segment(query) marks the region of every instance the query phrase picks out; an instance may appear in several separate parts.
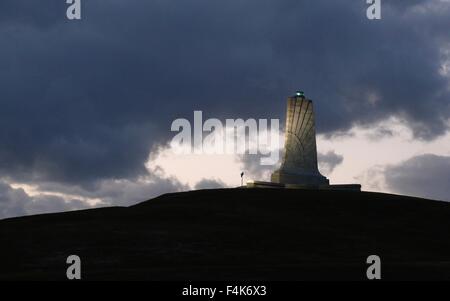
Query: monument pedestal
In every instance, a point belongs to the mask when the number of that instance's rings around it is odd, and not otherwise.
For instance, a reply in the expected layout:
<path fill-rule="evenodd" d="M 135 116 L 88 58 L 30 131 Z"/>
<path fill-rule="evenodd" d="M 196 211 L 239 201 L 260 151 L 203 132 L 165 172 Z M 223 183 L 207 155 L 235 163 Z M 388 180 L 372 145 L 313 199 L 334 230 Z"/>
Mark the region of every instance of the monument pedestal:
<path fill-rule="evenodd" d="M 290 184 L 311 185 L 315 186 L 324 185 L 329 185 L 329 180 L 325 177 L 318 173 L 317 174 L 311 173 L 292 173 L 286 172 L 282 170 L 278 170 L 271 174 L 271 182 L 278 183 Z"/>
<path fill-rule="evenodd" d="M 357 191 L 361 191 L 361 184 L 335 184 L 315 185 L 293 184 L 287 184 L 270 182 L 258 181 L 250 181 L 246 183 L 245 188 L 266 188 L 291 189 L 314 190 L 334 190 Z"/>

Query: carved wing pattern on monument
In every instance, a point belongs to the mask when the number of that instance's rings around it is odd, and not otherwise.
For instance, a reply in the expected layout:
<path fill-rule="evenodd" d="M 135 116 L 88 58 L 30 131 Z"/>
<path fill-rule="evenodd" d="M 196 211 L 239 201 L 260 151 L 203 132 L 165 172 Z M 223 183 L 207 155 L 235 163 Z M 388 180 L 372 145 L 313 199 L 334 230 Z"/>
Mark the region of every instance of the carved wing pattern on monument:
<path fill-rule="evenodd" d="M 317 155 L 315 133 L 315 122 L 312 101 L 302 98 L 290 98 L 288 105 L 288 111 L 286 123 L 286 134 L 285 151 L 283 164 L 283 168 L 294 171 L 313 173 L 318 172 L 317 167 Z"/>

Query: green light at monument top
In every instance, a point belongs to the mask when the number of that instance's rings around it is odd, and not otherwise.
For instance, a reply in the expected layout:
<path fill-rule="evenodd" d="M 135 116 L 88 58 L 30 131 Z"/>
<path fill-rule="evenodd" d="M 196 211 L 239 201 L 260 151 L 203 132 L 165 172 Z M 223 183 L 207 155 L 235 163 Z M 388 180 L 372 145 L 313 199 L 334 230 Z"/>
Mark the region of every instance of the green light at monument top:
<path fill-rule="evenodd" d="M 296 94 L 296 96 L 303 97 L 304 97 L 304 92 L 302 91 L 297 91 Z"/>

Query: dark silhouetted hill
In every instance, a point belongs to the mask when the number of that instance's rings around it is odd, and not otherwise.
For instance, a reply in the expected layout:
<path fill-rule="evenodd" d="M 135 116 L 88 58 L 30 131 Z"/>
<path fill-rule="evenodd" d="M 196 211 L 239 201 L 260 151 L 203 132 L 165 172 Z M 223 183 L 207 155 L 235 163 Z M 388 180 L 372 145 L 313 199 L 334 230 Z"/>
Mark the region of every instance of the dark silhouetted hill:
<path fill-rule="evenodd" d="M 131 207 L 115 207 L 14 218 L 0 221 L 0 256 L 1 260 L 0 279 L 66 279 L 66 257 L 72 254 L 80 255 L 82 262 L 82 277 L 86 280 L 106 279 L 167 280 L 322 280 L 366 279 L 366 258 L 374 253 L 382 258 L 382 279 L 450 279 L 450 203 L 441 202 L 409 197 L 367 192 L 266 189 L 216 189 L 167 194 Z"/>

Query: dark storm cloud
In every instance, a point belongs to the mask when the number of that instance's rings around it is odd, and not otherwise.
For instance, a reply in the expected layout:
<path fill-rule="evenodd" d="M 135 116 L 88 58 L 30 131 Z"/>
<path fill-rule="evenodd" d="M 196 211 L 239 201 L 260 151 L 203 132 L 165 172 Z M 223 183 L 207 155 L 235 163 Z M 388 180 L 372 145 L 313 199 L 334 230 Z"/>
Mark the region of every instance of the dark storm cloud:
<path fill-rule="evenodd" d="M 167 192 L 177 192 L 189 190 L 188 186 L 181 183 L 176 179 L 168 178 L 162 178 L 154 176 L 149 176 L 148 181 L 130 180 L 113 181 L 109 180 L 103 180 L 98 185 L 98 189 L 90 191 L 88 195 L 102 199 L 107 205 L 118 205 L 127 206 L 151 199 Z"/>
<path fill-rule="evenodd" d="M 173 134 L 169 131 L 171 122 L 177 117 L 190 117 L 194 109 L 204 110 L 206 117 L 249 117 L 284 118 L 285 97 L 300 87 L 315 101 L 319 133 L 343 131 L 355 123 L 366 124 L 395 115 L 406 119 L 418 138 L 430 139 L 444 132 L 449 114 L 448 78 L 438 73 L 443 58 L 442 49 L 449 44 L 450 13 L 447 2 L 434 1 L 434 8 L 416 12 L 405 1 L 383 7 L 383 20 L 374 22 L 366 20 L 366 1 L 293 1 L 241 0 L 221 1 L 199 0 L 180 1 L 96 0 L 83 1 L 82 21 L 66 21 L 64 1 L 2 0 L 0 6 L 0 173 L 21 182 L 61 182 L 85 185 L 99 180 L 135 178 L 146 173 L 143 164 L 152 145 L 163 142 Z"/>
<path fill-rule="evenodd" d="M 172 178 L 162 178 L 154 175 L 150 175 L 144 179 L 101 180 L 94 181 L 88 188 L 76 185 L 68 185 L 63 183 L 49 182 L 39 182 L 39 188 L 43 193 L 31 196 L 27 192 L 20 188 L 16 189 L 12 187 L 7 182 L 0 180 L 0 219 L 17 216 L 45 213 L 58 212 L 73 210 L 84 209 L 94 207 L 86 200 L 101 200 L 101 202 L 95 204 L 95 207 L 102 206 L 129 206 L 158 196 L 164 193 L 188 190 L 189 187 Z M 67 195 L 74 195 L 78 197 L 69 197 L 63 198 L 54 194 Z M 205 181 L 199 185 L 212 185 L 213 181 L 209 182 Z M 219 180 L 216 184 L 221 185 Z"/>
<path fill-rule="evenodd" d="M 266 155 L 256 154 L 245 154 L 238 157 L 239 162 L 242 164 L 245 175 L 244 180 L 246 181 L 249 179 L 253 180 L 270 181 L 270 175 L 275 169 L 279 168 L 279 166 L 283 157 L 283 153 L 284 152 L 280 151 L 279 156 L 279 162 L 275 165 L 261 165 L 261 159 L 267 157 Z"/>
<path fill-rule="evenodd" d="M 450 201 L 450 188 L 449 184 L 450 174 L 450 156 L 440 156 L 429 154 L 417 156 L 399 164 L 386 167 L 384 173 L 386 182 L 389 188 L 396 192 L 416 196 L 440 200 Z"/>
<path fill-rule="evenodd" d="M 64 183 L 50 182 L 39 182 L 39 188 L 48 193 L 61 193 L 67 195 L 76 195 L 86 199 L 102 199 L 102 205 L 115 205 L 126 206 L 135 204 L 158 196 L 164 193 L 190 190 L 188 186 L 181 183 L 176 179 L 170 177 L 166 178 L 152 174 L 145 177 L 129 179 L 109 179 L 93 181 L 91 185 L 87 186 L 72 185 L 68 185 Z"/>
<path fill-rule="evenodd" d="M 210 179 L 202 179 L 202 180 L 197 183 L 196 182 L 195 188 L 196 190 L 203 189 L 209 189 L 224 188 L 228 186 L 220 180 Z"/>
<path fill-rule="evenodd" d="M 381 2 L 383 2 L 383 6 L 387 6 L 403 10 L 404 11 L 412 9 L 414 9 L 418 6 L 423 5 L 427 3 L 427 0 L 385 0 Z"/>
<path fill-rule="evenodd" d="M 281 149 L 279 156 L 280 159 L 278 165 L 261 165 L 260 161 L 263 156 L 259 154 L 255 155 L 246 154 L 239 157 L 239 162 L 243 164 L 243 168 L 245 173 L 248 178 L 255 180 L 261 180 L 270 181 L 270 176 L 272 172 L 278 168 L 282 160 L 284 154 Z M 337 154 L 333 151 L 330 151 L 326 153 L 318 153 L 318 165 L 319 169 L 324 175 L 328 175 L 333 172 L 334 169 L 343 162 L 344 158 L 342 155 Z"/>
<path fill-rule="evenodd" d="M 318 161 L 320 170 L 326 175 L 328 175 L 333 172 L 333 171 L 338 165 L 342 163 L 344 159 L 342 155 L 337 154 L 333 151 L 330 151 L 326 153 L 318 153 Z"/>
<path fill-rule="evenodd" d="M 30 196 L 22 189 L 14 189 L 8 184 L 0 180 L 0 219 L 10 217 L 34 214 L 56 212 L 81 209 L 89 208 L 90 206 L 86 203 L 80 200 L 74 199 L 67 201 L 57 196 L 49 195 Z"/>
<path fill-rule="evenodd" d="M 63 19 L 64 15 L 61 15 L 61 11 L 64 11 L 66 6 L 65 0 L 48 0 L 43 3 L 42 1 L 26 0 L 15 1 L 13 0 L 0 1 L 0 25 L 22 25 L 24 24 L 33 26 L 39 28 L 44 28 L 52 26 L 58 23 Z"/>

